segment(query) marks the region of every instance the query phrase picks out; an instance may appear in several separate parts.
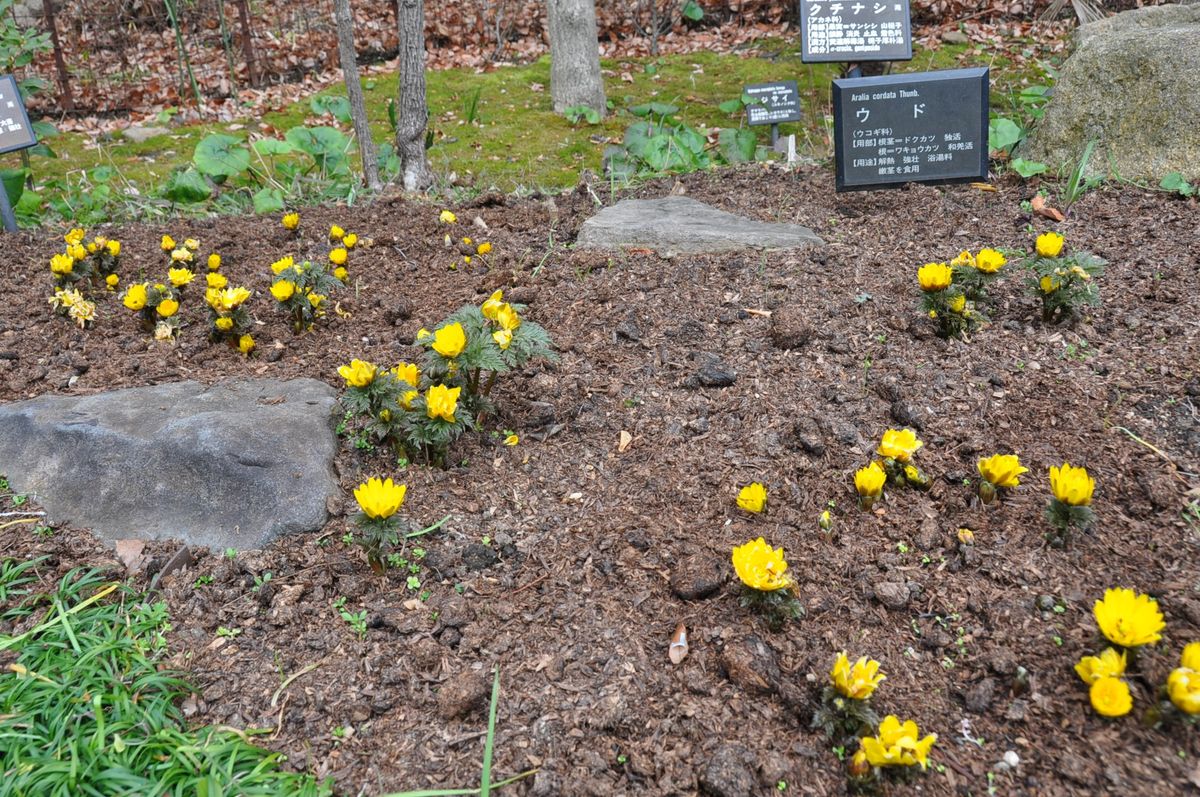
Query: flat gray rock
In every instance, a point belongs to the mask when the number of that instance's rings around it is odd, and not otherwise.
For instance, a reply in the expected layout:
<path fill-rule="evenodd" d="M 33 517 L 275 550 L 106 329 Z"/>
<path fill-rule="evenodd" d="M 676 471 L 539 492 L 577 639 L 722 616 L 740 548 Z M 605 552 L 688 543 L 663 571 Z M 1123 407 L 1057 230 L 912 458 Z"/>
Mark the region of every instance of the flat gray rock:
<path fill-rule="evenodd" d="M 318 530 L 327 518 L 326 499 L 339 491 L 331 466 L 337 444 L 332 422 L 336 395 L 332 387 L 313 379 L 282 380 L 232 380 L 212 386 L 186 382 L 119 390 L 87 396 L 42 396 L 32 400 L 0 405 L 0 469 L 16 492 L 34 494 L 47 511 L 50 522 L 90 528 L 102 539 L 181 539 L 191 545 L 244 550 L 259 548 L 282 534 Z"/>
<path fill-rule="evenodd" d="M 140 143 L 152 138 L 160 136 L 168 135 L 172 132 L 169 128 L 158 126 L 132 126 L 122 131 L 122 136 L 126 139 L 136 143 Z"/>
<path fill-rule="evenodd" d="M 576 242 L 578 249 L 599 249 L 651 248 L 660 254 L 683 253 L 714 253 L 750 249 L 772 250 L 822 246 L 825 242 L 811 230 L 800 225 L 760 222 L 720 210 L 688 197 L 670 196 L 649 200 L 626 199 L 604 209 L 582 224 Z"/>
<path fill-rule="evenodd" d="M 1089 177 L 1114 173 L 1125 179 L 1157 180 L 1174 171 L 1193 181 L 1200 179 L 1200 106 L 1195 83 L 1200 66 L 1200 4 L 1155 6 L 1128 11 L 1081 27 L 1076 35 L 1076 49 L 1063 65 L 1045 116 L 1017 154 L 1029 160 L 1043 162 L 1054 168 L 1075 165 L 1090 140 L 1098 142 L 1086 172 Z"/>

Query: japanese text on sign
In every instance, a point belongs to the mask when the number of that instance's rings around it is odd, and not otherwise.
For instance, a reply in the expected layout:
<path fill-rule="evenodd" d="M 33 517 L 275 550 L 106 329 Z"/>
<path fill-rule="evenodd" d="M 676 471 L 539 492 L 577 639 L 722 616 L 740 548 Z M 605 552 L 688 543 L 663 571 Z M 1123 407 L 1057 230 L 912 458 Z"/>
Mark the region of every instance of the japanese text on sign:
<path fill-rule="evenodd" d="M 853 0 L 836 2 L 801 0 L 803 46 L 801 60 L 805 62 L 899 60 L 911 60 L 911 30 L 908 0 Z"/>
<path fill-rule="evenodd" d="M 750 101 L 747 107 L 747 120 L 749 125 L 761 125 L 800 121 L 801 111 L 797 83 L 793 81 L 780 81 L 780 82 L 746 85 L 743 91 Z"/>
<path fill-rule="evenodd" d="M 10 75 L 0 76 L 0 152 L 7 152 L 33 146 L 38 142 L 21 99 L 15 78 Z"/>
<path fill-rule="evenodd" d="M 988 69 L 982 68 L 834 81 L 835 134 L 838 190 L 875 187 L 912 181 L 935 182 L 987 178 Z"/>

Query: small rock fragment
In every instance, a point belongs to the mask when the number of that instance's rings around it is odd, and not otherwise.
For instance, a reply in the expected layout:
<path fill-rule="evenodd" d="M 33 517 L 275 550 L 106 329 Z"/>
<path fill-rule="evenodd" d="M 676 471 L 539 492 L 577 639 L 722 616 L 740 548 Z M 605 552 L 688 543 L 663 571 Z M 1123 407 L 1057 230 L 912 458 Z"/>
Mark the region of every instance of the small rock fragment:
<path fill-rule="evenodd" d="M 874 594 L 877 600 L 889 609 L 902 609 L 907 605 L 910 595 L 908 588 L 902 583 L 890 582 L 881 582 L 874 585 Z"/>
<path fill-rule="evenodd" d="M 755 777 L 747 762 L 753 759 L 748 749 L 738 745 L 727 744 L 719 747 L 711 757 L 700 779 L 701 792 L 712 797 L 747 797 L 753 793 Z"/>
<path fill-rule="evenodd" d="M 724 569 L 708 555 L 696 554 L 681 561 L 674 569 L 671 576 L 671 588 L 675 595 L 684 600 L 695 600 L 710 596 L 722 586 L 726 578 Z"/>
<path fill-rule="evenodd" d="M 437 697 L 437 709 L 439 717 L 445 720 L 459 719 L 478 709 L 482 708 L 491 690 L 489 680 L 483 672 L 466 671 L 450 678 L 442 684 Z"/>

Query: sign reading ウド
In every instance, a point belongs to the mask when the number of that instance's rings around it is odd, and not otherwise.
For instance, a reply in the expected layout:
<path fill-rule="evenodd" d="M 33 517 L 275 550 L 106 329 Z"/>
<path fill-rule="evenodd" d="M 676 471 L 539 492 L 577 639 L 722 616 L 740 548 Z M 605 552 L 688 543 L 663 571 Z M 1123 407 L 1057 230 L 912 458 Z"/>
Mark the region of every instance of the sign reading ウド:
<path fill-rule="evenodd" d="M 838 191 L 885 187 L 910 182 L 961 182 L 986 180 L 988 163 L 988 98 L 989 72 L 987 67 L 836 80 L 832 83 L 835 133 L 836 187 Z"/>
<path fill-rule="evenodd" d="M 802 63 L 911 60 L 912 52 L 909 0 L 844 0 L 837 2 L 822 0 L 800 0 L 801 17 Z"/>
<path fill-rule="evenodd" d="M 743 94 L 750 99 L 747 105 L 747 121 L 749 125 L 774 125 L 782 123 L 800 121 L 802 117 L 797 81 L 778 81 L 778 82 L 744 85 Z"/>

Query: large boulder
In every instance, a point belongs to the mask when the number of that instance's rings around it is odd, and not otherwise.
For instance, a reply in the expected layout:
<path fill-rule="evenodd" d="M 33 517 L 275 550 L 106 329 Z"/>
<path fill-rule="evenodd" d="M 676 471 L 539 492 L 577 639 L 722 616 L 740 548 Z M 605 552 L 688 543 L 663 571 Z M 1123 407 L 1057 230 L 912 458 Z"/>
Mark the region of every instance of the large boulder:
<path fill-rule="evenodd" d="M 120 390 L 86 396 L 46 396 L 0 406 L 0 469 L 16 492 L 35 494 L 53 522 L 90 528 L 103 540 L 176 538 L 198 546 L 246 549 L 259 548 L 283 533 L 318 530 L 327 519 L 326 500 L 338 491 L 331 464 L 337 446 L 333 425 L 335 390 L 313 379 L 228 381 L 212 386 L 186 382 Z"/>
<path fill-rule="evenodd" d="M 808 228 L 798 225 L 757 221 L 717 209 L 691 198 L 678 195 L 646 200 L 627 199 L 605 208 L 582 224 L 575 245 L 583 249 L 608 249 L 649 248 L 661 254 L 682 253 L 710 253 L 749 249 L 789 249 L 824 245 L 823 240 Z"/>
<path fill-rule="evenodd" d="M 1075 50 L 1064 65 L 1044 117 L 1019 153 L 1022 157 L 1057 167 L 1075 165 L 1090 140 L 1098 141 L 1088 167 L 1088 175 L 1105 175 L 1112 171 L 1123 178 L 1157 180 L 1170 172 L 1180 172 L 1190 180 L 1200 179 L 1200 93 L 1196 88 L 1196 77 L 1200 72 L 1200 3 L 1139 8 L 1079 27 Z"/>

